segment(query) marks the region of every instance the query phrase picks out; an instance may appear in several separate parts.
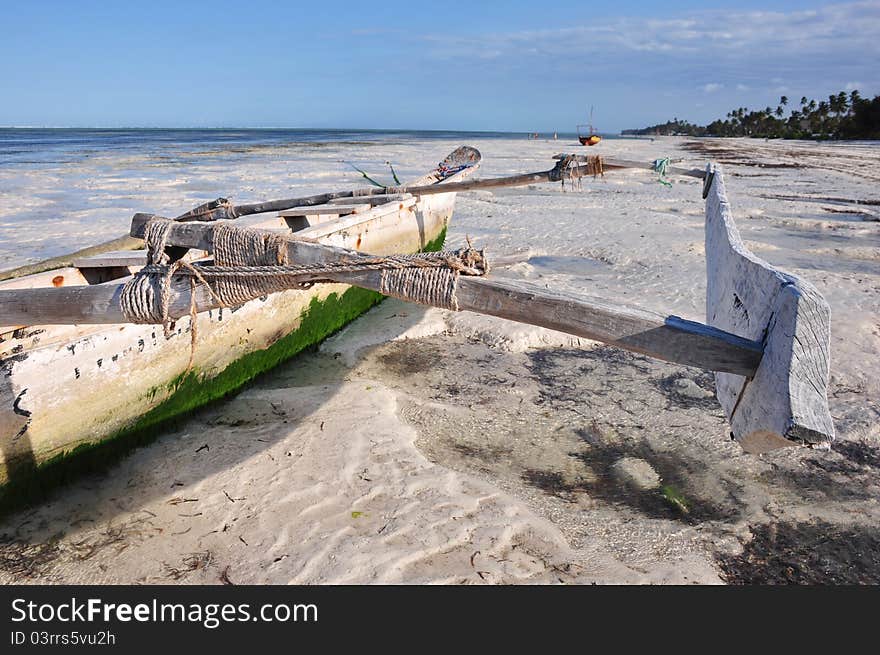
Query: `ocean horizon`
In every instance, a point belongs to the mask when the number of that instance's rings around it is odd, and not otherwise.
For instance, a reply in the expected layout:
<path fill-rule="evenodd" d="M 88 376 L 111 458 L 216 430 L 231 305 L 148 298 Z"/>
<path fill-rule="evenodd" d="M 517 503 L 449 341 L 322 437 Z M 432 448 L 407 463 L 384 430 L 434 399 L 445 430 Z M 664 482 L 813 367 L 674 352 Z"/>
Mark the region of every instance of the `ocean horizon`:
<path fill-rule="evenodd" d="M 1 127 L 0 132 L 0 166 L 19 164 L 61 163 L 78 159 L 80 155 L 102 152 L 136 151 L 140 154 L 154 153 L 159 156 L 186 151 L 194 147 L 217 153 L 241 148 L 303 144 L 315 146 L 324 143 L 330 144 L 393 143 L 464 138 L 479 139 L 508 139 L 520 136 L 526 141 L 530 133 L 526 132 L 336 128 L 171 128 L 135 127 L 126 128 L 33 127 Z M 575 139 L 575 132 L 557 132 L 559 140 Z M 552 139 L 554 132 L 538 132 L 540 139 Z M 604 138 L 619 138 L 619 135 L 603 135 Z"/>

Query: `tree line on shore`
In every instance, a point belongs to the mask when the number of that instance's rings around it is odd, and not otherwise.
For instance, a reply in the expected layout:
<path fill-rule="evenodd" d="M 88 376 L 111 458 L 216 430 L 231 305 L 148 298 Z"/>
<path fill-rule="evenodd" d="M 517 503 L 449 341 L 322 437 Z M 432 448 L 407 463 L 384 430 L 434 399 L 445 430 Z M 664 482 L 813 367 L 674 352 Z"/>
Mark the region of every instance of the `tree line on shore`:
<path fill-rule="evenodd" d="M 675 117 L 672 121 L 640 129 L 623 130 L 622 134 L 639 135 L 669 135 L 811 139 L 880 139 L 880 94 L 872 99 L 862 98 L 858 90 L 848 93 L 843 91 L 829 96 L 827 100 L 818 101 L 802 97 L 798 106 L 791 106 L 787 96 L 782 96 L 776 108 L 768 107 L 756 110 L 741 107 L 729 112 L 725 119 L 718 119 L 703 127 Z"/>

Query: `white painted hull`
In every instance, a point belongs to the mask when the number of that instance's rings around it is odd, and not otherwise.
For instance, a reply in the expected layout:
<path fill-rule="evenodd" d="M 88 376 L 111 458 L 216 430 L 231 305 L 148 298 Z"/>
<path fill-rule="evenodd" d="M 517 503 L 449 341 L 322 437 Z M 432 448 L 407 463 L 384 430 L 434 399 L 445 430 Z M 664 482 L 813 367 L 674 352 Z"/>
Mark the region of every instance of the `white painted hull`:
<path fill-rule="evenodd" d="M 166 339 L 160 326 L 131 324 L 90 326 L 32 326 L 5 333 L 0 344 L 0 485 L 16 481 L 50 460 L 64 456 L 77 447 L 97 444 L 134 428 L 148 427 L 152 422 L 185 412 L 235 388 L 293 353 L 288 351 L 315 343 L 368 307 L 373 297 L 363 296 L 327 325 L 326 317 L 308 326 L 308 334 L 292 338 L 302 326 L 304 317 L 332 310 L 349 287 L 343 284 L 319 284 L 307 290 L 290 290 L 252 301 L 234 309 L 222 309 L 200 314 L 192 372 L 200 381 L 196 386 L 192 377 L 184 384 L 187 397 L 172 398 L 186 372 L 191 350 L 190 318 L 179 319 L 172 335 Z M 375 254 L 415 252 L 437 243 L 444 234 L 454 209 L 455 193 L 443 193 L 396 201 L 370 209 L 359 216 L 345 216 L 296 231 L 322 242 Z M 77 269 L 62 269 L 32 277 L 31 286 L 46 286 L 61 274 L 69 284 L 83 283 Z M 284 219 L 276 218 L 257 225 L 263 228 L 286 228 Z M 0 288 L 20 288 L 28 285 L 28 277 L 0 284 Z M 469 174 L 470 170 L 447 179 L 453 181 Z"/>

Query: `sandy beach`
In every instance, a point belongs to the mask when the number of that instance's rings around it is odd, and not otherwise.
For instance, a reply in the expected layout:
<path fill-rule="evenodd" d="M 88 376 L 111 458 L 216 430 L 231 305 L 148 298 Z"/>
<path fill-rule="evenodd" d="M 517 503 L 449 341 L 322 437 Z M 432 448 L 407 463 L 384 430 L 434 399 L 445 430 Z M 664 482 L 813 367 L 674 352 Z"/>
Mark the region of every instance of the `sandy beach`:
<path fill-rule="evenodd" d="M 308 353 L 292 359 L 226 400 L 198 411 L 106 470 L 57 490 L 44 502 L 0 519 L 0 583 L 310 583 L 571 584 L 610 583 L 705 584 L 763 582 L 880 583 L 880 194 L 880 145 L 667 137 L 650 140 L 607 139 L 589 153 L 642 161 L 668 156 L 686 167 L 702 167 L 710 159 L 723 164 L 730 202 L 744 241 L 755 254 L 814 283 L 832 310 L 832 375 L 828 396 L 838 436 L 831 452 L 791 448 L 762 455 L 745 454 L 730 440 L 711 374 L 635 355 L 539 328 L 387 300 Z M 459 247 L 468 238 L 496 262 L 492 274 L 601 297 L 695 320 L 705 320 L 704 208 L 698 179 L 674 177 L 667 188 L 648 170 L 624 170 L 562 188 L 557 184 L 459 194 L 446 246 Z M 234 164 L 193 151 L 185 165 L 107 154 L 70 165 L 0 168 L 0 256 L 6 268 L 58 254 L 124 233 L 133 210 L 171 214 L 223 194 L 241 202 L 358 186 L 360 175 L 339 163 L 343 159 L 380 167 L 389 159 L 403 179 L 427 170 L 461 142 L 441 139 L 287 147 L 262 145 L 237 154 Z M 571 142 L 522 138 L 469 141 L 484 154 L 480 178 L 549 169 L 555 153 L 575 151 Z"/>

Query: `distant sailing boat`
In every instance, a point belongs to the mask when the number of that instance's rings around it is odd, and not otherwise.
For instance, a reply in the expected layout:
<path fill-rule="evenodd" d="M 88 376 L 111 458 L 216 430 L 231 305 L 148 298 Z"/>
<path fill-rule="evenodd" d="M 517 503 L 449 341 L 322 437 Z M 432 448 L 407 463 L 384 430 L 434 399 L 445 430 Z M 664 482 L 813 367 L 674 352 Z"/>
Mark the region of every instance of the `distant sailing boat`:
<path fill-rule="evenodd" d="M 585 146 L 593 146 L 597 144 L 601 141 L 601 137 L 594 130 L 592 121 L 593 117 L 593 108 L 591 105 L 590 114 L 590 120 L 589 125 L 580 124 L 575 127 L 577 127 L 578 139 L 581 144 Z M 585 134 L 582 134 L 582 128 L 588 127 L 589 131 Z"/>

